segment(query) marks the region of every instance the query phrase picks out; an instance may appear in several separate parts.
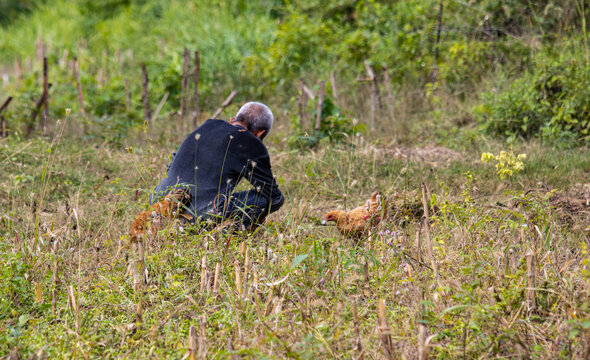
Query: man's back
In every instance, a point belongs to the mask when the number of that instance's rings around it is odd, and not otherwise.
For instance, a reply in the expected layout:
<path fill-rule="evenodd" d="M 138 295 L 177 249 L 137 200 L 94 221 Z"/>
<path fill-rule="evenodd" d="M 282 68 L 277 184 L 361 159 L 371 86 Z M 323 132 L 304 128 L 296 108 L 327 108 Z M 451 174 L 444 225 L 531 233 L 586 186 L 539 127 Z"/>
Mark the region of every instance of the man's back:
<path fill-rule="evenodd" d="M 282 204 L 283 196 L 273 178 L 270 163 L 270 159 L 266 148 L 258 138 L 242 127 L 232 125 L 224 121 L 210 119 L 186 138 L 174 156 L 167 172 L 167 176 L 154 190 L 161 195 L 167 192 L 170 187 L 181 185 L 190 189 L 191 199 L 190 211 L 196 216 L 205 216 L 209 214 L 218 214 L 224 202 L 228 198 L 239 181 L 245 177 L 254 187 L 259 195 L 268 200 L 268 204 Z"/>

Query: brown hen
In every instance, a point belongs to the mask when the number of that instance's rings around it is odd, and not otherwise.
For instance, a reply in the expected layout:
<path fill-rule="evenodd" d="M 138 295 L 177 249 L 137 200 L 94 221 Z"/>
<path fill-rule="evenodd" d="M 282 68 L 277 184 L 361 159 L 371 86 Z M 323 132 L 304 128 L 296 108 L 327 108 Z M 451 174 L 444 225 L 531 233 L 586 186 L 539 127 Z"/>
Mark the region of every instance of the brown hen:
<path fill-rule="evenodd" d="M 387 208 L 385 200 L 380 191 L 375 191 L 365 205 L 356 208 L 347 212 L 340 210 L 331 211 L 325 215 L 324 221 L 322 221 L 322 225 L 329 221 L 334 221 L 338 229 L 344 236 L 357 237 L 367 233 L 370 229 L 378 224 L 387 214 Z"/>
<path fill-rule="evenodd" d="M 184 210 L 183 204 L 191 197 L 187 190 L 179 188 L 167 194 L 161 201 L 154 204 L 150 210 L 141 212 L 135 219 L 132 224 L 129 234 L 131 243 L 137 242 L 145 236 L 146 229 L 151 236 L 155 237 L 158 231 L 165 227 L 165 221 L 181 216 L 187 220 L 191 220 L 192 216 L 188 214 L 183 214 Z"/>

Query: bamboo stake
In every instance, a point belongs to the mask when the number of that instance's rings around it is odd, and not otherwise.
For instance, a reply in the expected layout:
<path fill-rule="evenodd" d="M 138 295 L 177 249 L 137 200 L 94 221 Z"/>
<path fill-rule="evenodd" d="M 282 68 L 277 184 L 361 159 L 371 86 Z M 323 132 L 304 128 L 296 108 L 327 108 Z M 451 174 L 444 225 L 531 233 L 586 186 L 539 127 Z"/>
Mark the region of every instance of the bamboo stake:
<path fill-rule="evenodd" d="M 84 106 L 83 95 L 82 91 L 81 84 L 79 69 L 79 65 L 77 60 L 77 56 L 75 56 L 74 59 L 74 69 L 76 78 L 78 94 L 79 102 L 80 102 L 81 112 L 82 117 L 85 118 L 86 116 Z"/>
<path fill-rule="evenodd" d="M 303 87 L 303 92 L 307 95 L 308 99 L 313 101 L 315 98 L 315 96 L 312 90 L 310 89 L 303 83 L 302 85 Z"/>
<path fill-rule="evenodd" d="M 194 85 L 193 94 L 193 111 L 192 113 L 193 127 L 196 127 L 199 113 L 198 98 L 198 88 L 200 73 L 200 58 L 199 51 L 194 51 L 194 66 L 193 81 Z"/>
<path fill-rule="evenodd" d="M 318 95 L 318 101 L 316 119 L 315 129 L 316 131 L 320 131 L 321 127 L 322 117 L 322 111 L 324 96 L 325 81 L 320 81 L 320 89 Z"/>
<path fill-rule="evenodd" d="M 45 136 L 47 135 L 47 126 L 49 109 L 48 106 L 48 91 L 49 87 L 48 78 L 48 64 L 47 57 L 43 57 L 43 103 L 42 126 L 42 135 Z"/>
<path fill-rule="evenodd" d="M 432 243 L 430 238 L 429 227 L 429 219 L 427 199 L 427 185 L 423 182 L 421 186 L 422 192 L 422 198 L 424 213 L 424 223 L 426 242 L 427 251 L 431 261 L 431 265 L 434 272 L 435 278 L 439 287 L 442 288 L 442 284 L 438 270 L 437 262 L 434 257 Z"/>
<path fill-rule="evenodd" d="M 222 104 L 220 108 L 219 107 L 213 115 L 212 118 L 215 119 L 221 114 L 226 107 L 230 105 L 233 99 L 237 94 L 238 92 L 235 90 L 230 93 L 230 94 L 225 100 Z"/>
<path fill-rule="evenodd" d="M 535 288 L 535 256 L 533 252 L 526 253 L 527 271 L 527 297 L 528 311 L 530 312 L 535 311 L 536 307 Z"/>
<path fill-rule="evenodd" d="M 149 107 L 148 90 L 148 84 L 149 82 L 148 75 L 146 67 L 145 62 L 142 62 L 141 67 L 142 67 L 143 81 L 143 87 L 142 100 L 144 107 L 144 120 L 149 123 L 150 119 L 151 119 L 151 115 Z"/>

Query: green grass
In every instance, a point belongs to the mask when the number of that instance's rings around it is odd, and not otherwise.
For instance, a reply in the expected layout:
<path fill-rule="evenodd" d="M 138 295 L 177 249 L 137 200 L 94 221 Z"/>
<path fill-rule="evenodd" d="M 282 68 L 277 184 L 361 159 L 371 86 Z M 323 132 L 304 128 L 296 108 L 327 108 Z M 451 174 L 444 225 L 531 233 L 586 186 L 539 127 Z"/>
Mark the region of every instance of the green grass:
<path fill-rule="evenodd" d="M 580 214 L 573 225 L 563 220 L 558 209 L 549 208 L 543 195 L 552 188 L 571 189 L 586 179 L 587 149 L 554 150 L 535 143 L 513 145 L 516 153 L 527 152 L 525 171 L 500 182 L 492 165 L 479 163 L 480 152 L 462 152 L 460 157 L 439 161 L 437 153 L 423 160 L 411 155 L 416 149 L 403 149 L 409 157 L 393 158 L 390 145 L 355 137 L 353 147 L 323 147 L 306 155 L 270 146 L 274 169 L 288 202 L 255 235 L 231 237 L 217 233 L 187 233 L 171 227 L 145 246 L 149 283 L 142 291 L 135 291 L 128 266 L 137 255 L 125 238 L 133 218 L 145 205 L 148 193 L 161 176 L 169 153 L 175 150 L 177 135 L 163 130 L 162 143 L 142 140 L 130 141 L 132 152 L 103 143 L 57 138 L 53 141 L 2 139 L 1 155 L 6 166 L 0 177 L 0 249 L 2 253 L 0 321 L 0 354 L 16 349 L 24 358 L 41 349 L 51 358 L 82 357 L 129 358 L 178 358 L 186 355 L 189 326 L 198 328 L 202 314 L 206 319 L 203 350 L 211 358 L 226 358 L 232 353 L 254 358 L 351 358 L 360 355 L 355 345 L 359 338 L 366 358 L 382 357 L 383 349 L 377 327 L 378 299 L 384 299 L 395 354 L 415 357 L 419 347 L 418 328 L 421 323 L 432 336 L 430 353 L 433 358 L 529 357 L 583 358 L 588 345 L 585 335 L 588 325 L 587 218 Z M 321 227 L 318 221 L 328 209 L 358 207 L 373 189 L 381 189 L 390 197 L 390 215 L 379 228 L 396 232 L 395 238 L 376 234 L 355 244 L 331 227 Z M 416 237 L 420 220 L 419 186 L 424 180 L 431 188 L 436 213 L 431 215 L 430 234 L 441 277 L 439 284 L 433 278 L 422 229 L 420 253 Z M 525 254 L 533 250 L 536 257 L 536 311 L 526 311 L 527 276 Z M 219 293 L 214 295 L 212 282 L 201 291 L 201 262 L 204 257 L 209 282 L 220 262 Z M 70 285 L 79 299 L 80 325 L 68 300 L 67 289 Z M 34 301 L 37 282 L 41 289 L 41 302 Z M 358 311 L 358 328 L 353 324 L 353 306 Z M 486 150 L 494 152 L 502 146 L 493 142 Z M 142 306 L 141 321 L 136 318 L 137 303 Z M 56 293 L 55 314 L 51 305 L 53 289 Z M 474 176 L 470 183 L 463 174 L 468 171 Z M 57 280 L 52 278 L 57 265 Z M 227 347 L 231 338 L 233 352 Z M 415 260 L 422 255 L 422 265 Z"/>

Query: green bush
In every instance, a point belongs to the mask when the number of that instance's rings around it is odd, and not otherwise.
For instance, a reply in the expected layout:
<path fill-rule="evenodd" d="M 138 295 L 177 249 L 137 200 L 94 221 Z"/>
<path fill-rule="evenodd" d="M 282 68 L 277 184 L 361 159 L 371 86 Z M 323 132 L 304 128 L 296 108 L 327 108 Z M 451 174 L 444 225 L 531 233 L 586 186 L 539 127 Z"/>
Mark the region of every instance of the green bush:
<path fill-rule="evenodd" d="M 510 139 L 518 137 L 528 139 L 536 137 L 563 143 L 578 142 L 588 143 L 590 139 L 590 65 L 582 54 L 562 50 L 563 55 L 544 53 L 537 56 L 535 68 L 513 82 L 509 88 L 500 92 L 491 91 L 483 94 L 483 104 L 475 109 L 475 116 L 482 124 L 484 129 L 494 135 Z"/>

